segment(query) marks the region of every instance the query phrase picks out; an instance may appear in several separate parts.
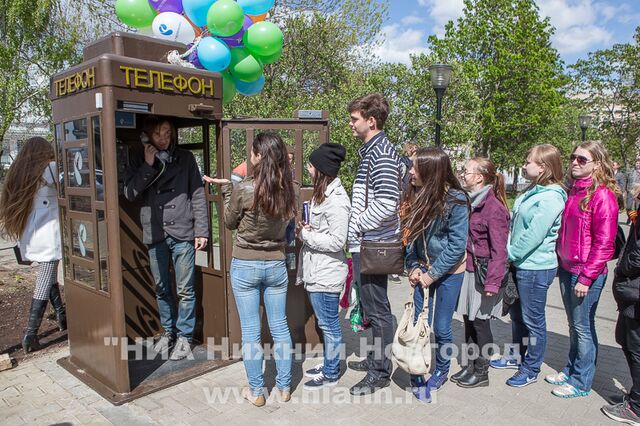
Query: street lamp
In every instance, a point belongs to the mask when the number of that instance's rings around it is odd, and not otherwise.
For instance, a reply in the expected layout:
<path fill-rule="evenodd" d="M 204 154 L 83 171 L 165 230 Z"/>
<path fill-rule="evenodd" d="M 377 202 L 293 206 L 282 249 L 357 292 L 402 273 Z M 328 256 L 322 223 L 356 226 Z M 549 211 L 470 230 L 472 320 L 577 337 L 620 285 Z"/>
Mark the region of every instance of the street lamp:
<path fill-rule="evenodd" d="M 436 146 L 440 146 L 441 143 L 440 138 L 440 127 L 442 104 L 442 100 L 444 93 L 450 82 L 452 71 L 452 66 L 445 64 L 432 64 L 429 68 L 432 86 L 436 93 L 437 100 L 436 111 L 436 119 L 435 138 Z"/>
<path fill-rule="evenodd" d="M 579 118 L 579 125 L 582 131 L 582 141 L 583 143 L 586 139 L 586 132 L 588 128 L 590 125 L 592 118 L 592 116 L 588 115 L 580 115 Z"/>

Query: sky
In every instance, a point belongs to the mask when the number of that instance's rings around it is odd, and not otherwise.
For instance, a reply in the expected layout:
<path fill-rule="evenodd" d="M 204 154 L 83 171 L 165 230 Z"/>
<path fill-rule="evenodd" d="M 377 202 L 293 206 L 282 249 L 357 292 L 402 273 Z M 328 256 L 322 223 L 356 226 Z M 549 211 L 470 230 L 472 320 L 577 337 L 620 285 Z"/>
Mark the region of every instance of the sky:
<path fill-rule="evenodd" d="M 590 51 L 607 48 L 616 43 L 632 42 L 635 27 L 640 25 L 640 0 L 535 0 L 540 10 L 541 15 L 550 17 L 551 23 L 557 30 L 552 39 L 552 44 L 558 51 L 566 65 L 574 64 L 576 60 L 586 58 Z M 390 0 L 389 5 L 389 19 L 383 27 L 386 42 L 378 48 L 378 52 L 383 61 L 409 63 L 410 54 L 428 53 L 426 38 L 433 34 L 440 36 L 444 34 L 444 25 L 451 19 L 455 19 L 462 14 L 464 0 Z"/>

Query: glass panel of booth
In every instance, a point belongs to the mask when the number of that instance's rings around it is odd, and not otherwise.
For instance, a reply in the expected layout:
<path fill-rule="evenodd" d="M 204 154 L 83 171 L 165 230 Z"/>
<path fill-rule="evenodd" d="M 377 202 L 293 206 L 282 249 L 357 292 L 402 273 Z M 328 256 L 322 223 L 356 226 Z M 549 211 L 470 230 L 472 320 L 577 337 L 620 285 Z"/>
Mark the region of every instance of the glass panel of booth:
<path fill-rule="evenodd" d="M 64 181 L 68 188 L 88 188 L 90 185 L 89 172 L 90 174 L 89 155 L 89 151 L 87 146 L 82 146 L 80 147 L 66 148 L 67 170 L 67 175 Z"/>
<path fill-rule="evenodd" d="M 94 171 L 95 193 L 96 201 L 104 201 L 103 171 L 102 164 L 101 137 L 101 133 L 100 120 L 99 116 L 93 116 L 91 119 L 93 134 Z"/>
<path fill-rule="evenodd" d="M 106 292 L 109 292 L 109 287 L 108 285 L 109 281 L 107 263 L 108 252 L 107 245 L 107 225 L 105 219 L 105 214 L 103 210 L 96 210 L 97 245 L 99 268 L 99 290 Z"/>
<path fill-rule="evenodd" d="M 70 267 L 70 233 L 68 228 L 67 215 L 66 207 L 62 206 L 60 208 L 61 224 L 63 248 L 63 269 L 65 278 L 72 278 Z"/>
<path fill-rule="evenodd" d="M 64 123 L 64 141 L 74 141 L 78 140 L 87 139 L 87 122 L 86 118 L 81 118 Z"/>
<path fill-rule="evenodd" d="M 320 131 L 312 130 L 302 130 L 303 159 L 302 157 L 303 165 L 303 177 L 301 182 L 302 186 L 312 186 L 313 184 L 312 179 L 307 170 L 306 164 L 312 151 L 316 149 L 320 143 Z"/>
<path fill-rule="evenodd" d="M 63 149 L 64 145 L 63 128 L 61 123 L 57 123 L 55 126 L 54 138 L 56 153 L 59 185 L 58 186 L 59 193 L 59 197 L 65 197 L 64 184 L 64 179 L 62 179 L 63 173 L 64 172 Z"/>
<path fill-rule="evenodd" d="M 72 252 L 73 256 L 79 257 L 90 261 L 94 260 L 95 248 L 95 238 L 92 221 L 89 219 L 80 219 L 72 216 L 70 221 L 71 225 L 72 245 Z"/>

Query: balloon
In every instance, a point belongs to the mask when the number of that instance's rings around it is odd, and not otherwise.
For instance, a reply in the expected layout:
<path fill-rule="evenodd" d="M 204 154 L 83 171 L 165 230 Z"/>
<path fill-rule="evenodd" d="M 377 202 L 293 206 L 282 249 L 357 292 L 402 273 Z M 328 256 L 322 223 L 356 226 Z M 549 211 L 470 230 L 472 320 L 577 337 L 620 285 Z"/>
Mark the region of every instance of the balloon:
<path fill-rule="evenodd" d="M 230 36 L 226 37 L 220 37 L 220 39 L 226 43 L 230 48 L 240 47 L 244 47 L 242 43 L 242 39 L 244 32 L 254 23 L 249 16 L 245 16 L 242 28 L 236 33 Z"/>
<path fill-rule="evenodd" d="M 156 11 L 152 8 L 147 0 L 116 0 L 115 8 L 117 17 L 126 25 L 138 28 L 143 28 L 151 25 L 156 15 Z"/>
<path fill-rule="evenodd" d="M 238 0 L 238 3 L 242 8 L 246 14 L 255 16 L 256 15 L 261 15 L 267 12 L 274 6 L 275 0 Z"/>
<path fill-rule="evenodd" d="M 152 26 L 154 34 L 157 38 L 168 41 L 176 41 L 182 43 L 187 44 L 193 41 L 195 37 L 195 33 L 191 25 L 184 16 L 173 12 L 163 12 L 156 16 L 153 22 Z"/>
<path fill-rule="evenodd" d="M 228 47 L 221 41 L 211 36 L 202 38 L 197 48 L 197 55 L 200 62 L 205 69 L 212 71 L 222 71 L 229 66 L 231 59 L 231 54 Z"/>
<path fill-rule="evenodd" d="M 261 62 L 250 54 L 248 50 L 243 48 L 231 49 L 231 62 L 229 66 L 229 70 L 234 78 L 246 82 L 253 82 L 259 78 L 263 71 L 263 67 Z"/>
<path fill-rule="evenodd" d="M 194 65 L 196 68 L 200 69 L 204 69 L 204 67 L 199 60 L 197 52 L 197 48 L 196 47 L 189 55 L 187 59 L 187 61 Z M 187 49 L 191 49 L 192 45 L 193 44 L 187 45 Z"/>
<path fill-rule="evenodd" d="M 237 93 L 235 84 L 231 76 L 227 71 L 221 74 L 222 78 L 223 90 L 223 105 L 229 103 L 233 100 Z"/>
<path fill-rule="evenodd" d="M 148 0 L 151 6 L 157 11 L 161 13 L 164 12 L 172 12 L 182 14 L 183 11 L 182 0 Z"/>
<path fill-rule="evenodd" d="M 188 17 L 196 26 L 201 27 L 205 26 L 207 23 L 207 14 L 211 5 L 213 5 L 216 0 L 182 0 L 182 3 L 185 13 Z"/>
<path fill-rule="evenodd" d="M 268 14 L 266 13 L 256 16 L 250 16 L 251 20 L 254 22 L 260 22 L 265 20 Z"/>
<path fill-rule="evenodd" d="M 283 36 L 282 32 L 276 24 L 264 21 L 251 25 L 243 35 L 243 42 L 246 48 L 252 53 L 262 56 L 267 56 L 275 54 L 277 51 L 282 49 L 283 40 Z"/>
<path fill-rule="evenodd" d="M 220 36 L 230 36 L 241 30 L 243 26 L 244 16 L 242 8 L 233 0 L 218 0 L 209 9 L 206 22 L 209 30 L 213 35 Z"/>
<path fill-rule="evenodd" d="M 262 74 L 256 81 L 252 82 L 244 82 L 240 80 L 234 79 L 234 81 L 237 92 L 245 96 L 253 96 L 259 94 L 262 90 L 265 83 L 265 78 Z"/>
<path fill-rule="evenodd" d="M 274 63 L 281 57 L 282 53 L 282 48 L 275 53 L 271 55 L 267 56 L 263 56 L 255 55 L 256 58 L 260 60 L 263 64 L 270 64 Z"/>

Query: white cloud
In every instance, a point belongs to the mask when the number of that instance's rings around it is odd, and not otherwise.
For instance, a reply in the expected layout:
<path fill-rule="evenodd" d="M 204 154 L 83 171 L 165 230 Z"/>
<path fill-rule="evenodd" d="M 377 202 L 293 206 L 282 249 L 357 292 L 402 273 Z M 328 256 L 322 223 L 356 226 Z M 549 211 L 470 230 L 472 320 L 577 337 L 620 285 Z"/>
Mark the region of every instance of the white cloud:
<path fill-rule="evenodd" d="M 413 15 L 409 15 L 401 19 L 401 23 L 408 26 L 411 25 L 421 24 L 425 22 L 425 19 L 421 17 Z"/>
<path fill-rule="evenodd" d="M 431 33 L 441 36 L 444 34 L 444 28 L 449 20 L 455 20 L 462 15 L 464 4 L 463 0 L 450 0 L 446 1 L 438 0 L 418 0 L 418 4 L 425 7 L 429 10 L 429 16 L 434 20 L 434 27 Z"/>
<path fill-rule="evenodd" d="M 427 36 L 424 31 L 412 29 L 402 29 L 396 24 L 382 27 L 381 32 L 385 40 L 382 44 L 376 47 L 374 53 L 384 62 L 410 64 L 410 55 L 415 55 L 428 52 L 426 46 Z"/>
<path fill-rule="evenodd" d="M 582 53 L 610 43 L 613 38 L 613 34 L 602 25 L 621 12 L 620 8 L 603 2 L 595 2 L 591 0 L 538 0 L 537 4 L 540 9 L 541 16 L 550 18 L 551 24 L 557 29 L 552 39 L 552 43 L 558 50 L 561 55 Z"/>

